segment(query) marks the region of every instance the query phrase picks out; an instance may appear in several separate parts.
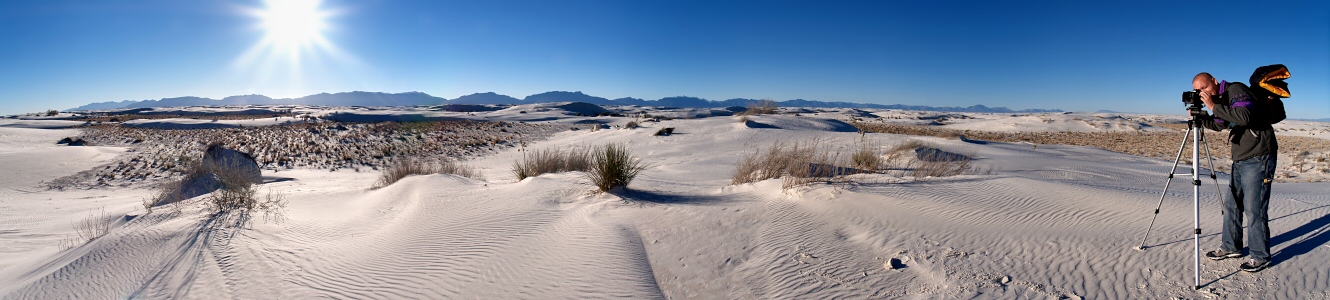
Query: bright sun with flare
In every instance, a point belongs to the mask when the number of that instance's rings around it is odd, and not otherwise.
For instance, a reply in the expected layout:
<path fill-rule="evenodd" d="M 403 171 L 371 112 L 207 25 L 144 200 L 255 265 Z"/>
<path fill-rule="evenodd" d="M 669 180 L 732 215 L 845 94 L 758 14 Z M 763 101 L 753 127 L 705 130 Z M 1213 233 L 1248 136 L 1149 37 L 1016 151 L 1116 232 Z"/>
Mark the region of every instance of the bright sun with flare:
<path fill-rule="evenodd" d="M 257 87 L 288 90 L 287 93 L 296 93 L 305 85 L 307 74 L 316 76 L 335 70 L 357 69 L 362 66 L 356 58 L 343 51 L 326 36 L 337 29 L 329 21 L 345 12 L 341 9 L 327 9 L 321 0 L 262 0 L 261 6 L 240 8 L 243 13 L 254 18 L 254 31 L 262 33 L 262 38 L 237 58 L 232 64 L 238 74 Z"/>
<path fill-rule="evenodd" d="M 266 0 L 266 9 L 258 13 L 267 34 L 265 38 L 266 42 L 277 48 L 282 48 L 289 51 L 296 51 L 307 46 L 326 43 L 322 35 L 327 26 L 325 19 L 328 14 L 320 10 L 320 0 Z"/>

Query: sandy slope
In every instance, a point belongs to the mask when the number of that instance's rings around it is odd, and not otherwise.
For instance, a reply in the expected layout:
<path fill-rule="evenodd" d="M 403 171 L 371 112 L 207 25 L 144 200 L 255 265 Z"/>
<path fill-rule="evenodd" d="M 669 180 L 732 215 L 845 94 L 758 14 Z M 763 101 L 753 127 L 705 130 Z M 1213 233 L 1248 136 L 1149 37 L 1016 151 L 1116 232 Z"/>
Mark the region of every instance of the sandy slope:
<path fill-rule="evenodd" d="M 290 203 L 285 220 L 257 220 L 250 229 L 209 229 L 198 198 L 179 214 L 162 208 L 149 215 L 136 206 L 138 190 L 46 191 L 6 194 L 0 218 L 0 298 L 448 298 L 452 299 L 575 298 L 796 299 L 855 298 L 1087 298 L 1091 299 L 1232 298 L 1330 298 L 1330 245 L 1330 198 L 1327 184 L 1277 184 L 1270 205 L 1276 266 L 1255 275 L 1235 271 L 1240 261 L 1202 262 L 1204 290 L 1191 291 L 1191 187 L 1177 181 L 1166 200 L 1149 251 L 1132 251 L 1145 229 L 1169 166 L 1167 162 L 1078 147 L 967 142 L 869 133 L 869 142 L 886 146 L 907 139 L 924 139 L 998 168 L 999 174 L 917 180 L 883 175 L 854 175 L 852 182 L 782 191 L 779 180 L 728 186 L 733 165 L 745 153 L 772 143 L 818 139 L 849 151 L 861 137 L 837 120 L 814 117 L 765 116 L 744 125 L 732 117 L 666 121 L 635 130 L 569 131 L 529 147 L 566 147 L 623 142 L 653 166 L 620 195 L 596 194 L 580 173 L 549 174 L 516 182 L 507 169 L 522 153 L 512 150 L 466 162 L 484 172 L 484 181 L 445 175 L 414 176 L 379 190 L 367 190 L 377 174 L 299 170 L 268 173 L 265 188 L 285 193 Z M 72 233 L 68 226 L 84 216 L 53 208 L 57 205 L 84 208 L 102 206 L 117 218 L 110 236 L 61 252 L 51 237 Z M 1202 188 L 1203 248 L 1218 245 L 1219 208 L 1211 181 Z M 7 129 L 6 152 L 61 136 L 33 129 Z M 33 179 L 5 178 L 8 190 L 28 186 Z M 676 127 L 675 136 L 653 137 L 650 133 L 663 126 Z M 11 171 L 19 156 L 5 154 L 5 174 Z M 106 195 L 95 205 L 78 196 Z M 38 171 L 41 178 L 65 171 Z M 67 155 L 51 155 L 45 161 L 59 161 Z"/>

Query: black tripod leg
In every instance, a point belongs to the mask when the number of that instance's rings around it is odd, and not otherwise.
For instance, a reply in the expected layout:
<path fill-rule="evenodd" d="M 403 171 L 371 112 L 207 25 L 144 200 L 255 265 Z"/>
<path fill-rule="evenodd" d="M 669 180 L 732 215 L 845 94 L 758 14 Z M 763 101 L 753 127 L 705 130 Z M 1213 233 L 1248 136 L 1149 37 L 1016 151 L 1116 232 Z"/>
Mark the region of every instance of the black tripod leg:
<path fill-rule="evenodd" d="M 1193 133 L 1193 129 L 1190 125 L 1178 150 L 1172 167 L 1168 175 L 1164 190 L 1162 192 L 1153 216 L 1145 234 L 1136 250 L 1145 250 L 1145 243 L 1156 221 L 1162 207 L 1162 203 L 1166 196 L 1167 191 L 1176 172 L 1177 167 L 1180 161 L 1188 139 Z"/>

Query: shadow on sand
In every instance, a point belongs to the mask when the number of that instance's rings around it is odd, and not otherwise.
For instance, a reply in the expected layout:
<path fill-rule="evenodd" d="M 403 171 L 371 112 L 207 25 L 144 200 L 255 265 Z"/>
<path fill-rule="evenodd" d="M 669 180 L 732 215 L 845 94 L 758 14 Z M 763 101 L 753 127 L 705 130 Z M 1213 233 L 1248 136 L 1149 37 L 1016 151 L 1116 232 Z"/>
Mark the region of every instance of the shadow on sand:
<path fill-rule="evenodd" d="M 659 204 L 687 204 L 698 205 L 718 203 L 725 200 L 725 198 L 707 195 L 684 195 L 668 194 L 658 191 L 636 190 L 628 190 L 624 191 L 617 191 L 612 194 L 624 198 L 624 200 L 639 202 Z"/>
<path fill-rule="evenodd" d="M 1281 245 L 1287 242 L 1295 241 L 1298 237 L 1306 236 L 1272 254 L 1272 263 L 1276 265 L 1292 258 L 1309 252 L 1317 248 L 1330 242 L 1330 213 L 1319 217 L 1299 227 L 1285 232 L 1271 238 L 1270 243 L 1272 246 Z"/>

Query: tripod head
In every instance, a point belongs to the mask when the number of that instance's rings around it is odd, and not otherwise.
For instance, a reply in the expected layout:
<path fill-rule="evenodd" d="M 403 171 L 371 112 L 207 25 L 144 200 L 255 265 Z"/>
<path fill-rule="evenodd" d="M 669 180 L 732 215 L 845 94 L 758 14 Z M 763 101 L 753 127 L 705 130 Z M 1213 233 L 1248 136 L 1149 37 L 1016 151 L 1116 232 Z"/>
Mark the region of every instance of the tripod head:
<path fill-rule="evenodd" d="M 1189 113 L 1192 118 L 1192 121 L 1197 121 L 1213 117 L 1209 113 L 1205 111 L 1203 105 L 1191 104 L 1188 108 Z"/>

